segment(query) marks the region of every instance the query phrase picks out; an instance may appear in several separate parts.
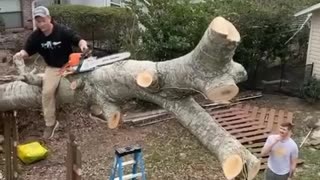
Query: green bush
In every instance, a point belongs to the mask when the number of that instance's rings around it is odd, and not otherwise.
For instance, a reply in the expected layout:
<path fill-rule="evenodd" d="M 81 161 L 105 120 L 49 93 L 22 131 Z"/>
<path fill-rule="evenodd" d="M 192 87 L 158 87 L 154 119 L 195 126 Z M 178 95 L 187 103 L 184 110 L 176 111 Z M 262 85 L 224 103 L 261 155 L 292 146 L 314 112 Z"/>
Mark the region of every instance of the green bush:
<path fill-rule="evenodd" d="M 280 1 L 272 0 L 267 1 L 237 0 L 206 0 L 201 3 L 194 3 L 190 0 L 151 0 L 150 5 L 145 3 L 141 5 L 134 0 L 128 6 L 137 14 L 139 22 L 145 27 L 142 38 L 142 47 L 149 57 L 158 61 L 177 57 L 189 52 L 196 46 L 211 20 L 217 16 L 222 16 L 230 20 L 240 32 L 242 39 L 235 56 L 235 60 L 240 62 L 248 69 L 255 69 L 256 64 L 264 57 L 266 59 L 275 59 L 276 56 L 288 60 L 288 47 L 284 44 L 294 33 L 296 29 L 292 29 L 292 25 L 295 21 L 293 15 L 295 12 L 316 2 L 316 0 L 284 0 Z M 304 39 L 302 43 L 306 44 L 308 39 Z M 299 37 L 294 40 L 299 40 Z"/>
<path fill-rule="evenodd" d="M 141 33 L 142 47 L 142 52 L 146 54 L 147 58 L 157 61 L 164 60 L 179 56 L 188 52 L 195 47 L 202 35 L 208 25 L 208 21 L 204 11 L 198 6 L 196 6 L 188 1 L 166 0 L 154 0 L 149 2 L 153 3 L 150 6 L 142 1 L 139 5 L 138 1 L 133 0 L 128 5 L 137 15 L 139 21 L 144 27 Z"/>
<path fill-rule="evenodd" d="M 95 47 L 99 47 L 110 50 L 115 51 L 119 51 L 124 45 L 128 41 L 128 34 L 132 34 L 132 29 L 137 28 L 135 17 L 131 11 L 125 8 L 107 7 L 95 7 L 79 5 L 54 5 L 49 8 L 52 16 L 54 20 L 58 22 L 66 25 L 70 27 L 79 32 L 82 37 L 88 40 L 95 40 Z"/>
<path fill-rule="evenodd" d="M 312 77 L 303 87 L 301 90 L 301 94 L 303 98 L 305 98 L 308 102 L 313 103 L 317 102 L 320 98 L 320 80 L 319 80 L 314 77 Z"/>

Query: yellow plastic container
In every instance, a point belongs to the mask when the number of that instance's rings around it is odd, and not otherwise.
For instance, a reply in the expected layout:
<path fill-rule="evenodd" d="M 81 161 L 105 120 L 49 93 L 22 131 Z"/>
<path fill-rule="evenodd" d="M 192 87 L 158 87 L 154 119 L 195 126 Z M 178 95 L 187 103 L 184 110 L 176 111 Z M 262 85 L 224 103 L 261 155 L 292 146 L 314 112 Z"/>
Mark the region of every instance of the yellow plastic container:
<path fill-rule="evenodd" d="M 48 150 L 44 147 L 38 142 L 30 142 L 30 143 L 19 145 L 17 147 L 17 154 L 20 160 L 26 164 L 30 164 L 37 161 L 41 160 L 47 157 L 48 151 Z"/>

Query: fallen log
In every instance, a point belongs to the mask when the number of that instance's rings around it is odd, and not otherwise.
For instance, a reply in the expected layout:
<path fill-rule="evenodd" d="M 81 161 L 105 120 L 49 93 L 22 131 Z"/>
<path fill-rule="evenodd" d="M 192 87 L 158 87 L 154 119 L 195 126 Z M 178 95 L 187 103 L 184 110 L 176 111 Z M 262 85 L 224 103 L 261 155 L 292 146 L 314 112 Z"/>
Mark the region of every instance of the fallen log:
<path fill-rule="evenodd" d="M 57 94 L 59 104 L 72 103 L 76 105 L 89 107 L 94 106 L 92 114 L 96 114 L 107 122 L 110 128 L 115 128 L 117 123 L 121 122 L 121 104 L 136 98 L 154 103 L 175 115 L 181 124 L 199 139 L 219 160 L 226 178 L 231 179 L 240 176 L 245 168 L 247 179 L 254 179 L 260 168 L 260 161 L 217 123 L 191 96 L 196 93 L 200 93 L 208 99 L 214 102 L 228 102 L 237 95 L 239 90 L 236 83 L 246 80 L 247 76 L 245 69 L 238 63 L 234 62 L 232 58 L 240 41 L 240 34 L 230 22 L 221 17 L 217 17 L 212 21 L 199 43 L 194 50 L 182 57 L 162 62 L 131 60 L 116 63 L 99 68 L 91 72 L 68 76 L 61 80 Z M 0 85 L 0 110 L 3 111 L 41 107 L 41 77 L 34 74 L 25 74 L 22 62 L 16 60 L 20 74 L 24 77 L 23 81 L 17 81 Z"/>

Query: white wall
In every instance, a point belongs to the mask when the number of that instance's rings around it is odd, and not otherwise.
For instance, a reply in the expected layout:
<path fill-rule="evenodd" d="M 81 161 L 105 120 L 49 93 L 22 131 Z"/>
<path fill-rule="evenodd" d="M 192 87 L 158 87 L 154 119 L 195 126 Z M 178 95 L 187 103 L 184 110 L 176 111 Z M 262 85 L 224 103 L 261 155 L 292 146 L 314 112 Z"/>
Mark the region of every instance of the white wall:
<path fill-rule="evenodd" d="M 311 27 L 310 34 L 308 51 L 307 60 L 307 64 L 315 63 L 314 64 L 313 71 L 313 75 L 314 75 L 318 78 L 320 78 L 320 10 L 313 12 L 312 18 L 311 21 Z"/>

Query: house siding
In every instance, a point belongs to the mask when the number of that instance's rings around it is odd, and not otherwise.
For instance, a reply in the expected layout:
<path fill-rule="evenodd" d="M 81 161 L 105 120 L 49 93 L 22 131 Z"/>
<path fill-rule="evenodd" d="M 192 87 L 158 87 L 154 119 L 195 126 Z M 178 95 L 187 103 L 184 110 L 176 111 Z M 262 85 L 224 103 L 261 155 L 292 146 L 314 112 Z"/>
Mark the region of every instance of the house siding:
<path fill-rule="evenodd" d="M 106 4 L 105 0 L 89 0 L 91 1 L 85 0 L 69 0 L 69 3 L 72 4 L 77 4 L 82 5 L 93 6 L 100 7 L 105 6 L 105 2 Z"/>
<path fill-rule="evenodd" d="M 313 71 L 313 75 L 318 78 L 320 78 L 320 10 L 316 10 L 318 11 L 314 11 L 312 16 L 311 23 L 311 28 L 310 33 L 309 44 L 307 60 L 307 64 L 309 64 L 313 63 L 314 65 Z"/>
<path fill-rule="evenodd" d="M 22 11 L 23 23 L 23 27 L 28 29 L 32 29 L 33 26 L 32 21 L 32 1 L 34 0 L 21 0 L 22 4 Z"/>
<path fill-rule="evenodd" d="M 124 2 L 124 0 L 89 0 L 91 1 L 87 0 L 67 0 L 62 2 L 70 4 L 75 4 L 91 6 L 100 7 L 116 5 L 117 6 L 123 4 L 120 2 Z"/>

